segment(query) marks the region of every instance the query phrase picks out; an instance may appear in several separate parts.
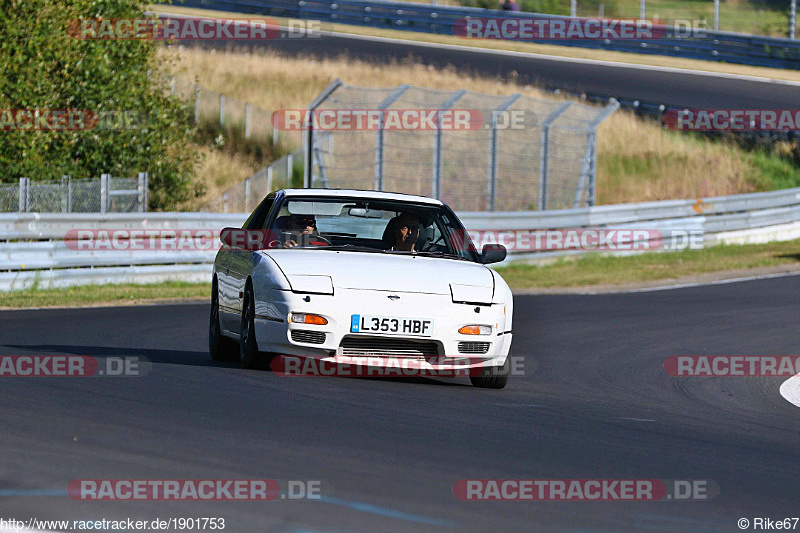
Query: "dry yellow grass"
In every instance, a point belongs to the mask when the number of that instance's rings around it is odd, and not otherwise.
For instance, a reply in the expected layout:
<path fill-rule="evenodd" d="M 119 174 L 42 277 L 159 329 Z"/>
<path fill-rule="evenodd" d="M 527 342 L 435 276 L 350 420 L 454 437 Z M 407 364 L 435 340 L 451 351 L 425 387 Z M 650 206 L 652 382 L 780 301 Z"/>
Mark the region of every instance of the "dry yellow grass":
<path fill-rule="evenodd" d="M 197 147 L 202 156 L 202 160 L 196 171 L 196 181 L 204 186 L 205 193 L 202 197 L 196 198 L 181 206 L 181 210 L 196 210 L 212 199 L 217 197 L 231 186 L 243 180 L 258 170 L 252 162 L 238 155 L 223 152 L 219 150 L 206 147 Z"/>
<path fill-rule="evenodd" d="M 201 86 L 246 101 L 267 110 L 303 108 L 336 77 L 351 85 L 371 87 L 390 87 L 409 82 L 422 87 L 453 90 L 459 87 L 482 93 L 506 95 L 518 92 L 533 97 L 545 97 L 538 89 L 500 80 L 465 75 L 452 69 L 437 69 L 408 60 L 400 63 L 376 64 L 339 58 L 325 60 L 289 58 L 268 52 L 245 53 L 234 51 L 205 51 L 193 48 L 175 49 L 163 52 L 177 55 L 172 74 L 187 78 L 196 76 Z M 604 123 L 599 130 L 598 157 L 598 203 L 616 203 L 743 193 L 754 191 L 753 180 L 746 179 L 758 172 L 749 155 L 725 143 L 707 141 L 665 130 L 652 121 L 643 120 L 628 112 L 619 111 Z M 300 147 L 299 133 L 290 139 L 282 132 L 285 141 L 294 147 Z"/>

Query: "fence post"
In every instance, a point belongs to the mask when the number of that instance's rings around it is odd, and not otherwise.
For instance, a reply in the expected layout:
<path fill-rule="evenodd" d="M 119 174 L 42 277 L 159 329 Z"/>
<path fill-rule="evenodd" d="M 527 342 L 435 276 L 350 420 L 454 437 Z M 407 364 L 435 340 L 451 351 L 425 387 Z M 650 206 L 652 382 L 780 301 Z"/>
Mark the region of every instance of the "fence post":
<path fill-rule="evenodd" d="M 720 5 L 720 1 L 718 0 L 714 0 L 714 31 L 719 31 L 719 25 Z"/>
<path fill-rule="evenodd" d="M 30 195 L 29 194 L 29 178 L 21 177 L 19 183 L 19 212 L 23 213 L 28 212 L 29 206 Z"/>
<path fill-rule="evenodd" d="M 228 194 L 227 192 L 223 194 L 223 212 L 226 213 L 228 212 Z"/>
<path fill-rule="evenodd" d="M 646 7 L 646 0 L 640 0 L 640 13 L 639 17 L 640 21 L 645 19 Z"/>
<path fill-rule="evenodd" d="M 250 212 L 251 189 L 250 177 L 245 179 L 245 212 Z"/>
<path fill-rule="evenodd" d="M 220 94 L 219 97 L 219 125 L 221 129 L 224 125 L 225 103 L 225 98 L 224 94 Z"/>
<path fill-rule="evenodd" d="M 432 197 L 438 199 L 441 197 L 441 172 L 442 162 L 441 155 L 442 133 L 442 111 L 449 109 L 468 91 L 465 90 L 459 90 L 439 107 L 437 114 L 437 127 L 435 131 L 434 144 L 433 178 L 432 182 Z"/>
<path fill-rule="evenodd" d="M 251 107 L 250 103 L 245 103 L 245 139 L 250 139 L 251 117 Z"/>
<path fill-rule="evenodd" d="M 385 135 L 384 130 L 384 111 L 401 97 L 410 87 L 407 83 L 400 86 L 390 93 L 376 108 L 380 111 L 378 128 L 376 134 L 375 166 L 374 173 L 374 190 L 383 191 L 384 171 L 384 139 Z"/>
<path fill-rule="evenodd" d="M 273 168 L 270 164 L 267 168 L 267 191 L 268 195 L 271 191 L 272 193 L 273 173 Z"/>
<path fill-rule="evenodd" d="M 572 17 L 576 17 L 577 15 L 577 0 L 570 0 L 570 16 Z"/>
<path fill-rule="evenodd" d="M 279 139 L 279 130 L 275 126 L 273 122 L 272 139 L 272 147 L 274 148 L 278 145 Z"/>
<path fill-rule="evenodd" d="M 790 10 L 789 33 L 789 39 L 795 39 L 796 19 L 796 0 L 791 0 L 790 5 Z"/>
<path fill-rule="evenodd" d="M 147 172 L 139 172 L 138 175 L 137 196 L 138 204 L 138 212 L 147 212 L 147 207 L 146 203 L 147 199 Z"/>
<path fill-rule="evenodd" d="M 199 84 L 195 84 L 195 107 L 194 112 L 195 124 L 199 124 L 200 114 L 200 88 Z"/>
<path fill-rule="evenodd" d="M 289 187 L 293 186 L 292 185 L 293 169 L 293 157 L 292 153 L 288 153 L 286 157 L 287 171 L 287 178 Z"/>
<path fill-rule="evenodd" d="M 173 95 L 175 94 L 176 81 L 176 77 L 174 76 L 172 76 L 170 82 L 170 94 Z"/>
<path fill-rule="evenodd" d="M 304 169 L 304 180 L 303 187 L 308 188 L 312 187 L 313 175 L 313 145 L 314 138 L 313 123 L 313 118 L 314 112 L 318 106 L 332 94 L 343 83 L 337 78 L 322 91 L 307 107 L 304 122 L 303 149 Z"/>
<path fill-rule="evenodd" d="M 488 192 L 487 207 L 490 212 L 495 210 L 497 175 L 497 166 L 498 162 L 497 153 L 497 120 L 498 114 L 506 111 L 522 95 L 518 94 L 514 94 L 508 98 L 492 111 L 491 119 L 489 163 L 489 175 Z"/>
<path fill-rule="evenodd" d="M 149 172 L 144 172 L 144 177 L 143 196 L 144 194 L 143 203 L 143 212 L 147 212 L 149 208 L 149 203 L 148 205 L 149 199 Z"/>
<path fill-rule="evenodd" d="M 548 115 L 541 125 L 542 130 L 541 135 L 540 158 L 539 200 L 539 210 L 546 210 L 547 206 L 547 194 L 549 163 L 549 132 L 551 124 L 567 109 L 573 104 L 570 102 L 565 102 Z"/>
<path fill-rule="evenodd" d="M 62 206 L 62 212 L 67 213 L 71 212 L 71 196 L 70 175 L 63 175 L 61 182 Z"/>
<path fill-rule="evenodd" d="M 102 174 L 100 182 L 101 191 L 100 204 L 100 213 L 107 213 L 109 205 L 109 197 L 108 193 L 109 181 L 110 174 Z"/>

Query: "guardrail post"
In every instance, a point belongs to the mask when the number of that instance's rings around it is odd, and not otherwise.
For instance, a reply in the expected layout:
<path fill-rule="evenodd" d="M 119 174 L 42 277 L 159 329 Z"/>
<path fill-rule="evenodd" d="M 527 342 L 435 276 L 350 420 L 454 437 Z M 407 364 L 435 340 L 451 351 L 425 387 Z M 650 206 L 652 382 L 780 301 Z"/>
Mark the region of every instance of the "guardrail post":
<path fill-rule="evenodd" d="M 271 165 L 267 167 L 267 191 L 268 195 L 271 191 L 272 193 L 273 175 L 273 169 L 272 165 Z"/>
<path fill-rule="evenodd" d="M 221 129 L 224 125 L 225 105 L 225 98 L 224 94 L 220 94 L 219 97 L 219 125 Z"/>
<path fill-rule="evenodd" d="M 109 206 L 109 182 L 110 174 L 102 174 L 100 181 L 101 194 L 100 201 L 100 213 L 107 213 Z"/>
<path fill-rule="evenodd" d="M 303 151 L 304 167 L 304 187 L 309 188 L 312 186 L 313 176 L 312 177 L 314 152 L 314 132 L 313 128 L 314 118 L 314 112 L 318 106 L 334 92 L 343 83 L 337 78 L 322 91 L 309 105 L 306 109 L 306 113 L 304 121 Z"/>
<path fill-rule="evenodd" d="M 293 169 L 293 157 L 292 153 L 288 153 L 286 157 L 287 173 L 287 180 L 290 187 L 292 183 Z"/>
<path fill-rule="evenodd" d="M 62 206 L 62 212 L 67 213 L 71 212 L 71 177 L 68 175 L 63 175 L 61 182 Z"/>
<path fill-rule="evenodd" d="M 251 107 L 250 103 L 245 103 L 245 139 L 250 139 L 251 119 Z"/>
<path fill-rule="evenodd" d="M 540 153 L 539 206 L 539 210 L 546 210 L 547 206 L 547 194 L 549 163 L 549 132 L 551 124 L 565 111 L 573 104 L 570 102 L 564 102 L 557 108 L 547 116 L 541 125 L 542 130 L 541 135 Z"/>
<path fill-rule="evenodd" d="M 28 212 L 30 196 L 29 191 L 29 178 L 21 177 L 19 183 L 19 212 L 23 213 Z"/>
<path fill-rule="evenodd" d="M 719 24 L 720 4 L 720 0 L 714 0 L 714 31 L 719 31 Z"/>
<path fill-rule="evenodd" d="M 576 17 L 577 15 L 577 0 L 570 0 L 570 16 L 572 17 Z"/>
<path fill-rule="evenodd" d="M 408 89 L 411 85 L 405 84 L 398 87 L 383 100 L 377 108 L 380 112 L 378 127 L 376 134 L 375 165 L 374 174 L 374 190 L 383 191 L 384 167 L 384 120 L 385 116 L 384 111 L 386 109 L 398 100 Z"/>
<path fill-rule="evenodd" d="M 441 156 L 442 142 L 442 112 L 451 108 L 467 91 L 465 90 L 458 91 L 440 106 L 437 113 L 437 127 L 435 132 L 434 143 L 432 187 L 432 197 L 438 199 L 441 197 L 441 174 L 442 160 Z"/>
<path fill-rule="evenodd" d="M 199 84 L 195 84 L 195 92 L 194 90 L 195 99 L 194 114 L 195 124 L 199 124 L 200 114 L 200 88 Z"/>
<path fill-rule="evenodd" d="M 795 39 L 796 19 L 796 0 L 791 0 L 790 5 L 790 10 L 789 33 L 789 39 Z"/>
<path fill-rule="evenodd" d="M 251 188 L 250 177 L 245 179 L 245 212 L 250 212 L 251 192 Z"/>
<path fill-rule="evenodd" d="M 490 140 L 489 165 L 488 197 L 487 202 L 487 208 L 490 212 L 495 210 L 497 174 L 497 118 L 499 114 L 506 111 L 522 95 L 518 94 L 514 94 L 507 99 L 492 111 L 491 119 Z"/>
<path fill-rule="evenodd" d="M 272 144 L 273 148 L 277 146 L 279 141 L 279 130 L 273 124 L 272 139 Z"/>

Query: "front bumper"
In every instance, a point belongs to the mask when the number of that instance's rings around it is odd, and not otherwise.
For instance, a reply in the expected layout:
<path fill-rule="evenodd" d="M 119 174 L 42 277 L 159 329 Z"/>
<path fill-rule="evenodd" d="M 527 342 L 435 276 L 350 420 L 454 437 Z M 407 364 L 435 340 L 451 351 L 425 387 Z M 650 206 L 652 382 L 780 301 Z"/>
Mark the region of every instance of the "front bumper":
<path fill-rule="evenodd" d="M 364 364 L 348 357 L 355 355 L 359 359 L 379 358 L 382 365 L 406 365 L 411 357 L 433 370 L 451 368 L 473 368 L 481 366 L 502 366 L 509 352 L 512 338 L 511 332 L 505 330 L 506 318 L 505 306 L 501 304 L 483 305 L 453 303 L 450 295 L 395 292 L 336 288 L 333 295 L 302 294 L 272 289 L 256 295 L 256 337 L 260 350 L 278 354 L 302 356 L 355 365 Z M 355 333 L 350 332 L 351 318 L 353 314 L 398 317 L 416 317 L 433 319 L 434 324 L 431 336 L 411 335 L 386 335 Z M 290 313 L 311 313 L 326 317 L 327 325 L 295 324 L 290 321 Z M 471 324 L 492 325 L 492 335 L 465 335 L 457 332 L 460 327 Z M 361 353 L 352 346 L 365 346 Z M 402 345 L 397 351 L 392 351 L 392 345 Z M 388 299 L 389 295 L 400 296 L 396 299 Z M 482 343 L 477 346 L 463 343 Z"/>

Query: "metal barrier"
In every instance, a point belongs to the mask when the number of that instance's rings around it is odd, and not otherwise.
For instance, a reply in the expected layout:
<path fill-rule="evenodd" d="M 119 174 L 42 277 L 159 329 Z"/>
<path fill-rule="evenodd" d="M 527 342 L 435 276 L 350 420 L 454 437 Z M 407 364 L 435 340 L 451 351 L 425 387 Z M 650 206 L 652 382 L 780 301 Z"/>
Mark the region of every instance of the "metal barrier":
<path fill-rule="evenodd" d="M 184 0 L 180 6 L 242 13 L 315 20 L 354 25 L 449 35 L 454 35 L 454 24 L 466 18 L 490 18 L 495 17 L 528 19 L 565 18 L 560 16 L 534 13 L 500 11 L 474 8 L 387 1 L 317 0 L 271 0 L 267 2 L 252 0 Z M 663 37 L 654 40 L 618 39 L 529 40 L 535 42 L 568 46 L 719 61 L 757 66 L 798 69 L 800 65 L 800 41 L 789 39 L 706 30 L 700 33 L 673 26 L 665 26 Z"/>
<path fill-rule="evenodd" d="M 167 280 L 209 281 L 220 230 L 224 227 L 241 227 L 248 213 L 225 214 L 195 213 L 107 214 L 103 215 L 22 213 L 18 214 L 0 214 L 0 291 L 14 290 L 33 286 L 54 287 L 91 283 L 153 282 Z M 458 215 L 471 233 L 479 232 L 502 244 L 506 236 L 521 231 L 572 229 L 629 229 L 650 230 L 649 237 L 683 239 L 690 231 L 705 246 L 723 243 L 765 242 L 800 238 L 800 188 L 786 190 L 690 200 L 677 200 L 546 211 L 504 212 L 465 212 Z M 120 237 L 123 245 L 104 249 L 83 250 L 64 238 L 80 231 L 106 231 L 110 243 L 114 240 L 113 230 L 155 231 L 160 239 L 151 249 L 139 249 L 124 242 L 130 235 Z M 508 261 L 533 261 L 583 252 L 587 250 L 520 250 L 510 246 Z M 608 253 L 636 253 L 629 250 L 607 250 Z"/>

